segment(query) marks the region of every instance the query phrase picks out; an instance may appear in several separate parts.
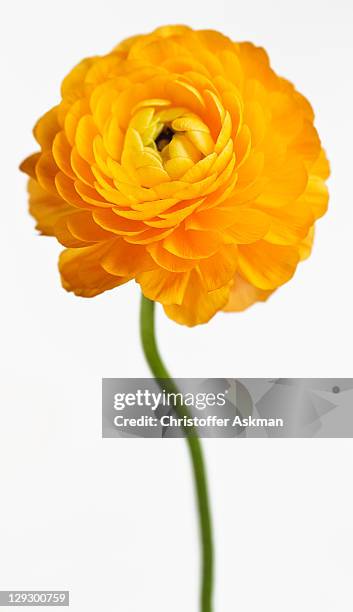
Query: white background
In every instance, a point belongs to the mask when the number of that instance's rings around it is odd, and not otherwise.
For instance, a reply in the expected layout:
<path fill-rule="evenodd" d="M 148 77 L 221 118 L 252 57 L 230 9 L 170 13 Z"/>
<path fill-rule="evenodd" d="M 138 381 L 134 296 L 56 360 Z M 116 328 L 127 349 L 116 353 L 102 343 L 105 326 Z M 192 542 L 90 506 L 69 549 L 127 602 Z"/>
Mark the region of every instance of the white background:
<path fill-rule="evenodd" d="M 73 612 L 196 612 L 198 551 L 189 467 L 183 441 L 102 440 L 100 436 L 100 377 L 134 377 L 148 375 L 138 341 L 138 287 L 133 283 L 88 301 L 62 291 L 55 263 L 61 247 L 53 239 L 36 237 L 34 223 L 27 213 L 25 179 L 17 170 L 18 163 L 36 148 L 30 131 L 36 119 L 57 102 L 61 79 L 81 57 L 108 52 L 120 39 L 170 22 L 219 29 L 235 40 L 250 40 L 267 48 L 275 70 L 291 79 L 311 101 L 316 112 L 317 125 L 332 164 L 330 212 L 319 223 L 313 256 L 299 268 L 295 278 L 268 301 L 242 314 L 218 314 L 209 325 L 188 329 L 172 323 L 158 310 L 158 332 L 162 351 L 176 376 L 225 377 L 353 376 L 352 365 L 352 92 L 352 3 L 348 0 L 247 1 L 131 0 L 16 1 L 3 6 L 1 42 L 1 300 L 1 367 L 0 492 L 0 589 L 70 589 Z M 353 535 L 352 518 L 352 440 L 213 440 L 205 444 L 210 473 L 218 556 L 215 612 L 327 612 L 352 612 L 353 594 L 351 587 Z"/>

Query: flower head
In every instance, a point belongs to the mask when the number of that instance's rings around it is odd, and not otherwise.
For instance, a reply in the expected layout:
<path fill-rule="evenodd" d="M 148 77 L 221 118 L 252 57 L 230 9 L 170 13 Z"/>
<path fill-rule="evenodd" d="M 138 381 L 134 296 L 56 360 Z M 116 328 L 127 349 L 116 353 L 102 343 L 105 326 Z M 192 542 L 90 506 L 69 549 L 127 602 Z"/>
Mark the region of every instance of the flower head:
<path fill-rule="evenodd" d="M 264 50 L 249 43 L 235 43 L 216 31 L 196 31 L 184 26 L 166 26 L 149 34 L 128 38 L 107 55 L 85 59 L 72 70 L 62 83 L 62 100 L 39 120 L 33 131 L 41 150 L 24 161 L 21 168 L 29 174 L 30 210 L 43 234 L 55 236 L 66 248 L 58 261 L 64 288 L 89 298 L 135 278 L 146 297 L 162 303 L 168 316 L 178 322 L 190 325 L 206 322 L 219 310 L 238 311 L 266 298 L 292 277 L 299 261 L 310 253 L 315 220 L 326 212 L 328 197 L 324 181 L 329 175 L 328 165 L 314 124 L 311 106 L 292 84 L 274 73 Z"/>

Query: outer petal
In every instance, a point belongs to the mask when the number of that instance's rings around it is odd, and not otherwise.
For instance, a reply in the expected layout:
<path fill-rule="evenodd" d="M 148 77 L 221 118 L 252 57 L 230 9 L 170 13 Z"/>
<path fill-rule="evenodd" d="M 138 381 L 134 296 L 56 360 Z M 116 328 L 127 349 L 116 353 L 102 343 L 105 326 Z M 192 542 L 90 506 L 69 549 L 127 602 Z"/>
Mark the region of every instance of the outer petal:
<path fill-rule="evenodd" d="M 84 81 L 88 71 L 95 62 L 97 58 L 93 57 L 91 58 L 87 58 L 83 60 L 73 68 L 63 81 L 61 89 L 62 96 L 72 102 L 82 97 L 85 92 Z"/>
<path fill-rule="evenodd" d="M 299 255 L 298 250 L 294 247 L 273 245 L 264 241 L 260 241 L 251 245 L 241 245 L 239 248 L 239 268 L 243 276 L 252 284 L 260 289 L 269 290 L 274 289 L 288 281 L 293 275 L 299 260 Z"/>
<path fill-rule="evenodd" d="M 267 291 L 259 289 L 244 279 L 244 277 L 240 274 L 236 274 L 233 285 L 230 291 L 229 299 L 223 309 L 226 312 L 238 312 L 246 309 L 253 304 L 259 301 L 266 301 L 273 291 L 269 290 Z"/>
<path fill-rule="evenodd" d="M 306 200 L 300 198 L 290 206 L 283 207 L 272 212 L 271 227 L 265 237 L 268 242 L 280 245 L 288 245 L 297 244 L 306 237 L 309 227 L 314 223 L 314 215 L 311 208 Z"/>
<path fill-rule="evenodd" d="M 328 190 L 322 178 L 318 176 L 310 176 L 308 182 L 306 189 L 299 199 L 298 197 L 297 203 L 301 204 L 307 207 L 308 210 L 311 210 L 316 220 L 326 213 L 328 206 Z"/>
<path fill-rule="evenodd" d="M 122 276 L 131 277 L 143 271 L 151 270 L 155 267 L 155 263 L 144 246 L 135 245 L 127 243 L 123 238 L 115 238 L 110 244 L 108 249 L 101 262 L 102 267 L 109 273 Z"/>
<path fill-rule="evenodd" d="M 57 132 L 60 131 L 60 126 L 58 120 L 58 106 L 51 109 L 40 118 L 36 124 L 33 131 L 35 137 L 37 141 L 41 146 L 43 150 L 48 150 L 51 146 Z"/>
<path fill-rule="evenodd" d="M 168 317 L 181 324 L 192 326 L 208 322 L 215 314 L 225 306 L 229 297 L 230 287 L 229 285 L 208 293 L 204 288 L 200 278 L 196 272 L 192 272 L 186 289 L 183 301 L 180 305 L 173 304 L 163 306 Z"/>
<path fill-rule="evenodd" d="M 33 154 L 28 157 L 21 163 L 20 168 L 21 171 L 26 173 L 27 175 L 35 180 L 36 180 L 36 174 L 35 169 L 36 165 L 39 160 L 41 154 L 39 152 Z"/>
<path fill-rule="evenodd" d="M 114 234 L 105 230 L 95 223 L 92 213 L 89 211 L 79 211 L 75 208 L 74 211 L 67 219 L 67 225 L 70 233 L 82 242 L 100 242 L 110 240 L 114 238 Z"/>
<path fill-rule="evenodd" d="M 315 234 L 314 226 L 312 226 L 304 240 L 300 243 L 299 248 L 300 259 L 303 260 L 307 259 L 310 256 L 313 244 L 314 238 L 314 232 Z"/>
<path fill-rule="evenodd" d="M 77 296 L 86 297 L 93 297 L 107 290 L 111 289 L 124 283 L 130 279 L 119 276 L 115 276 L 105 271 L 101 265 L 101 260 L 107 250 L 107 244 L 74 249 L 69 248 L 61 253 L 59 260 L 59 269 L 61 274 L 62 284 L 66 290 L 74 292 Z"/>
<path fill-rule="evenodd" d="M 190 274 L 190 272 L 173 273 L 161 269 L 141 273 L 137 275 L 136 280 L 141 286 L 143 294 L 148 298 L 154 301 L 160 301 L 163 305 L 170 304 L 181 304 L 183 301 Z"/>
<path fill-rule="evenodd" d="M 330 174 L 330 165 L 324 150 L 322 148 L 321 151 L 317 159 L 314 164 L 311 168 L 311 174 L 317 175 L 323 179 L 328 179 Z"/>
<path fill-rule="evenodd" d="M 191 269 L 196 266 L 196 261 L 191 259 L 190 260 L 181 258 L 174 255 L 168 251 L 164 249 L 164 248 L 160 241 L 158 241 L 147 246 L 149 252 L 154 261 L 161 267 L 171 272 L 183 272 L 187 271 Z"/>
<path fill-rule="evenodd" d="M 30 179 L 28 183 L 29 201 L 29 208 L 30 212 L 37 222 L 36 228 L 43 234 L 52 236 L 56 235 L 55 226 L 58 221 L 72 212 L 76 210 L 59 197 L 46 191 L 34 180 Z"/>
<path fill-rule="evenodd" d="M 214 255 L 207 259 L 199 261 L 198 269 L 204 286 L 207 291 L 213 291 L 221 288 L 228 284 L 234 278 L 238 263 L 238 251 L 236 245 L 225 245 Z"/>
<path fill-rule="evenodd" d="M 293 202 L 303 193 L 306 187 L 308 179 L 306 168 L 300 158 L 292 156 L 288 158 L 283 166 L 275 174 L 263 188 L 261 193 L 256 201 L 259 206 L 263 205 L 265 208 L 280 207 Z"/>
<path fill-rule="evenodd" d="M 220 247 L 222 243 L 222 238 L 218 233 L 211 231 L 198 232 L 193 230 L 186 230 L 180 227 L 164 240 L 163 246 L 166 250 L 180 258 L 191 259 L 199 259 L 206 258 L 214 254 Z"/>

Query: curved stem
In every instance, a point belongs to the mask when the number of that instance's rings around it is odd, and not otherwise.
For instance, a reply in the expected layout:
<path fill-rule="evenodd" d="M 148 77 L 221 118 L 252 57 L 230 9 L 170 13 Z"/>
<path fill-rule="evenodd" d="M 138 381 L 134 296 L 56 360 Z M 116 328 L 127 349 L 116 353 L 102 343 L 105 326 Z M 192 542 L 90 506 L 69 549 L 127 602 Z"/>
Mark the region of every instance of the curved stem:
<path fill-rule="evenodd" d="M 213 572 L 213 544 L 211 518 L 204 458 L 200 441 L 195 431 L 191 435 L 186 432 L 185 437 L 188 447 L 193 470 L 200 529 L 202 560 L 201 591 L 201 612 L 212 612 Z M 141 338 L 145 356 L 150 368 L 160 387 L 171 393 L 177 393 L 178 389 L 161 359 L 156 342 L 154 312 L 154 302 L 142 296 L 140 316 L 140 322 Z M 188 410 L 181 404 L 174 409 L 181 416 L 188 416 Z"/>

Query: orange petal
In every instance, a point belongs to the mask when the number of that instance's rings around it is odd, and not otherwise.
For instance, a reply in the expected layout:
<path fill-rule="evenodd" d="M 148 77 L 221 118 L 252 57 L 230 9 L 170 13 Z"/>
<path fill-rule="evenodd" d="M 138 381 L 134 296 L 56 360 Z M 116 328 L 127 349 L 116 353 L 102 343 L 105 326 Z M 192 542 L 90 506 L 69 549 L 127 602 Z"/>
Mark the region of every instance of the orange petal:
<path fill-rule="evenodd" d="M 144 223 L 137 221 L 125 219 L 119 216 L 109 209 L 102 209 L 93 211 L 93 217 L 96 223 L 106 230 L 119 235 L 136 235 L 146 230 L 146 227 Z"/>
<path fill-rule="evenodd" d="M 164 305 L 164 309 L 168 317 L 177 322 L 189 326 L 193 326 L 207 322 L 213 317 L 215 313 L 223 308 L 228 300 L 230 288 L 226 286 L 208 293 L 205 289 L 200 278 L 196 272 L 192 272 L 181 304 Z"/>
<path fill-rule="evenodd" d="M 220 247 L 222 243 L 222 240 L 219 234 L 215 232 L 207 231 L 200 232 L 192 230 L 185 230 L 184 228 L 180 227 L 168 236 L 163 243 L 164 248 L 171 253 L 179 257 L 187 259 L 199 259 L 206 258 L 214 254 Z"/>
<path fill-rule="evenodd" d="M 93 151 L 93 142 L 95 138 L 98 134 L 97 128 L 91 115 L 84 115 L 79 121 L 77 127 L 75 138 L 76 145 L 78 152 L 81 156 L 84 159 L 90 164 L 94 163 L 95 159 Z"/>
<path fill-rule="evenodd" d="M 59 171 L 51 151 L 46 151 L 41 154 L 39 159 L 36 165 L 35 170 L 36 176 L 38 181 L 43 188 L 52 194 L 57 195 L 57 191 L 55 181 L 56 176 Z"/>
<path fill-rule="evenodd" d="M 212 227 L 219 231 L 223 230 L 222 234 L 224 239 L 239 244 L 248 244 L 257 241 L 265 236 L 270 226 L 270 217 L 265 213 L 254 208 L 239 206 L 235 206 L 222 209 L 215 208 L 203 211 L 193 216 L 189 224 L 186 222 L 187 227 L 192 227 L 202 229 L 208 229 Z"/>
<path fill-rule="evenodd" d="M 288 281 L 293 275 L 299 261 L 299 256 L 298 249 L 291 247 L 273 245 L 262 240 L 250 245 L 243 245 L 239 246 L 239 269 L 243 276 L 252 284 L 260 289 L 269 290 L 274 289 Z"/>
<path fill-rule="evenodd" d="M 238 253 L 236 245 L 225 245 L 215 254 L 209 258 L 201 261 L 198 265 L 198 269 L 204 286 L 207 291 L 213 291 L 226 285 L 234 278 L 238 263 Z"/>
<path fill-rule="evenodd" d="M 222 208 L 216 207 L 199 211 L 195 211 L 195 213 L 186 219 L 185 224 L 186 229 L 191 230 L 198 230 L 202 231 L 215 229 L 219 231 L 234 224 L 234 217 L 236 206 L 232 208 Z"/>
<path fill-rule="evenodd" d="M 68 248 L 78 248 L 88 246 L 93 243 L 88 242 L 88 243 L 78 239 L 74 236 L 73 236 L 68 227 L 67 222 L 67 217 L 62 217 L 57 220 L 54 227 L 54 234 L 56 238 L 60 243 L 62 245 Z"/>
<path fill-rule="evenodd" d="M 196 266 L 196 261 L 187 259 L 183 259 L 174 255 L 166 250 L 159 241 L 147 246 L 149 252 L 156 263 L 163 268 L 171 272 L 183 272 L 191 269 Z"/>
<path fill-rule="evenodd" d="M 101 265 L 100 261 L 107 248 L 106 244 L 73 249 L 68 249 L 62 252 L 59 259 L 59 269 L 61 274 L 62 284 L 67 291 L 72 291 L 77 295 L 83 297 L 93 297 L 107 290 L 111 289 L 124 283 L 129 279 L 122 277 L 112 275 L 105 271 Z"/>
<path fill-rule="evenodd" d="M 266 301 L 273 291 L 269 290 L 262 290 L 256 287 L 244 279 L 241 275 L 237 273 L 234 278 L 234 282 L 231 289 L 228 301 L 222 309 L 226 312 L 239 312 L 244 310 L 253 304 L 259 301 Z"/>
<path fill-rule="evenodd" d="M 285 164 L 263 188 L 261 194 L 257 199 L 257 204 L 266 206 L 267 208 L 272 207 L 280 207 L 291 203 L 304 192 L 308 181 L 308 177 L 306 169 L 300 158 L 293 156 L 286 160 Z"/>
<path fill-rule="evenodd" d="M 261 211 L 255 209 L 243 207 L 236 207 L 234 214 L 235 223 L 226 230 L 225 234 L 238 244 L 252 244 L 265 236 L 270 226 L 271 220 L 269 216 Z"/>
<path fill-rule="evenodd" d="M 268 232 L 266 235 L 266 241 L 280 245 L 286 245 L 297 244 L 303 240 L 307 234 L 309 228 L 313 223 L 315 218 L 311 208 L 302 196 L 289 206 L 268 210 L 271 220 L 271 224 Z"/>
<path fill-rule="evenodd" d="M 84 242 L 99 242 L 108 240 L 114 237 L 114 235 L 96 224 L 93 218 L 92 212 L 88 211 L 76 211 L 68 217 L 67 224 L 68 228 L 72 235 Z"/>
<path fill-rule="evenodd" d="M 72 101 L 78 98 L 83 97 L 84 91 L 84 81 L 87 73 L 90 68 L 94 63 L 96 58 L 92 57 L 93 58 L 86 58 L 76 65 L 65 78 L 62 83 L 61 90 L 63 98 L 68 98 Z"/>
<path fill-rule="evenodd" d="M 62 198 L 71 205 L 75 207 L 89 209 L 94 207 L 87 203 L 80 197 L 75 188 L 74 183 L 69 177 L 62 172 L 59 172 L 55 178 L 55 183 L 57 191 Z"/>
<path fill-rule="evenodd" d="M 53 141 L 57 132 L 61 130 L 58 120 L 58 106 L 55 106 L 46 113 L 39 119 L 34 128 L 33 132 L 35 137 L 37 141 L 41 146 L 43 150 L 50 149 Z"/>
<path fill-rule="evenodd" d="M 298 247 L 299 249 L 300 259 L 303 260 L 307 259 L 310 256 L 313 244 L 314 238 L 314 232 L 315 234 L 314 226 L 312 226 L 309 231 L 307 235 L 304 239 L 299 245 Z"/>
<path fill-rule="evenodd" d="M 312 167 L 311 166 L 310 173 L 318 176 L 323 179 L 327 179 L 330 175 L 330 167 L 329 162 L 323 149 L 321 149 L 320 153 L 317 159 Z"/>
<path fill-rule="evenodd" d="M 321 143 L 317 132 L 311 121 L 306 120 L 303 124 L 301 132 L 297 136 L 295 140 L 290 144 L 289 151 L 293 152 L 299 156 L 311 167 L 312 165 L 318 157 L 321 149 Z"/>
<path fill-rule="evenodd" d="M 301 205 L 307 207 L 314 216 L 316 220 L 326 213 L 328 206 L 329 196 L 328 189 L 322 178 L 315 176 L 310 176 L 305 190 L 297 201 Z"/>
<path fill-rule="evenodd" d="M 101 264 L 104 269 L 111 274 L 121 276 L 131 277 L 139 273 L 155 268 L 155 263 L 147 251 L 145 247 L 128 244 L 124 239 L 118 238 L 111 242 L 108 251 L 101 260 Z"/>
<path fill-rule="evenodd" d="M 75 209 L 73 208 L 57 195 L 53 195 L 44 190 L 35 180 L 30 179 L 28 183 L 29 199 L 29 209 L 31 214 L 37 221 L 37 228 L 43 235 L 55 235 L 55 225 L 59 219 L 72 213 Z"/>
<path fill-rule="evenodd" d="M 136 280 L 140 285 L 144 296 L 155 301 L 160 301 L 163 305 L 168 304 L 181 304 L 185 294 L 185 290 L 188 283 L 189 276 L 189 272 L 174 273 L 161 269 L 145 272 L 136 276 Z"/>
<path fill-rule="evenodd" d="M 71 151 L 70 161 L 73 172 L 72 178 L 75 179 L 77 178 L 91 187 L 95 184 L 96 178 L 91 169 L 91 167 L 79 154 L 76 147 L 74 146 Z"/>
<path fill-rule="evenodd" d="M 81 117 L 88 113 L 90 109 L 89 106 L 89 101 L 83 98 L 76 101 L 69 109 L 66 115 L 64 122 L 64 127 L 67 138 L 71 146 L 74 145 L 77 126 L 79 121 Z"/>
<path fill-rule="evenodd" d="M 25 173 L 30 177 L 36 180 L 36 174 L 35 169 L 36 165 L 39 160 L 41 153 L 35 153 L 30 156 L 23 161 L 20 165 L 20 170 Z"/>
<path fill-rule="evenodd" d="M 53 142 L 52 149 L 53 156 L 55 161 L 57 165 L 60 169 L 62 171 L 71 178 L 75 180 L 75 175 L 72 169 L 71 164 L 70 158 L 71 154 L 71 147 L 68 141 L 64 131 L 59 131 L 56 135 Z"/>

